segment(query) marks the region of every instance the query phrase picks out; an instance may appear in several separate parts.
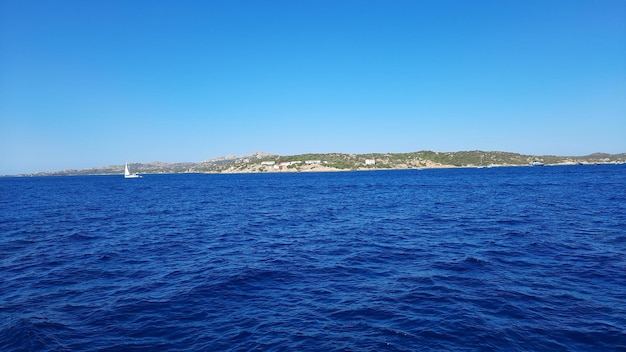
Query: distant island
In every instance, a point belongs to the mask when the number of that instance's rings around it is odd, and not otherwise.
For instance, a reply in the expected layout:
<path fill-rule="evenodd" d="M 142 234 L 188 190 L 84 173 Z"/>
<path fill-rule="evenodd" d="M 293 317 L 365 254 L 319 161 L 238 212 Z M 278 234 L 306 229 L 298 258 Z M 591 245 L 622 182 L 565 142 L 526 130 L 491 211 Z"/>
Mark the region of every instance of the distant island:
<path fill-rule="evenodd" d="M 475 168 L 509 166 L 555 165 L 606 164 L 620 164 L 626 162 L 626 153 L 616 154 L 596 153 L 585 156 L 554 156 L 548 155 L 538 156 L 496 151 L 478 151 L 440 152 L 426 150 L 407 153 L 384 153 L 354 154 L 336 153 L 291 155 L 287 156 L 261 152 L 257 152 L 243 156 L 225 156 L 199 162 L 166 163 L 162 162 L 130 163 L 132 171 L 141 174 L 200 173 L 250 173 L 273 172 L 317 172 L 396 169 L 451 168 Z M 123 174 L 124 164 L 76 170 L 66 170 L 50 172 L 41 172 L 22 176 L 98 175 Z"/>

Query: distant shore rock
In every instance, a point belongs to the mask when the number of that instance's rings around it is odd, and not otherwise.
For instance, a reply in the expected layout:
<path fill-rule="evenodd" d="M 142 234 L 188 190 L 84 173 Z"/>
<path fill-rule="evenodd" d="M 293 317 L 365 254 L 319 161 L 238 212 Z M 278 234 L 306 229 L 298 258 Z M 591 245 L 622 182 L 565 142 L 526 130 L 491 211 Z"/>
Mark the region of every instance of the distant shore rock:
<path fill-rule="evenodd" d="M 619 164 L 626 163 L 626 153 L 616 154 L 596 153 L 581 157 L 563 156 L 539 156 L 497 151 L 478 151 L 438 152 L 426 150 L 409 153 L 385 153 L 351 154 L 336 153 L 291 155 L 285 156 L 259 151 L 243 156 L 226 155 L 195 163 L 191 162 L 167 163 L 158 161 L 145 163 L 129 163 L 130 168 L 135 172 L 141 174 L 192 173 L 248 173 L 271 172 L 321 172 L 367 170 L 474 167 L 478 168 L 500 166 L 526 166 L 539 163 L 545 165 L 570 165 Z M 21 176 L 92 175 L 122 174 L 124 165 L 120 164 L 79 170 L 66 170 L 51 172 L 43 172 Z"/>

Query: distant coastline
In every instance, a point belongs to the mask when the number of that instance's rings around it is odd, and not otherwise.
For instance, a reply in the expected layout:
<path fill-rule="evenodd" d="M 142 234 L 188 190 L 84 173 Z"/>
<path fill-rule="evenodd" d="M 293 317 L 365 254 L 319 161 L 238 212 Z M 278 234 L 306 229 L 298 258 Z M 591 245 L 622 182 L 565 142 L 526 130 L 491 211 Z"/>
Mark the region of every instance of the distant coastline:
<path fill-rule="evenodd" d="M 260 152 L 242 156 L 225 156 L 198 162 L 165 163 L 161 162 L 135 163 L 129 164 L 133 171 L 140 174 L 205 173 L 216 174 L 279 172 L 322 172 L 372 170 L 450 168 L 486 168 L 506 166 L 559 165 L 626 164 L 626 153 L 614 154 L 598 153 L 582 156 L 525 155 L 516 153 L 495 151 L 479 151 L 439 152 L 426 150 L 407 153 L 379 153 L 357 154 L 333 153 L 316 154 L 282 155 Z M 46 176 L 123 174 L 124 164 L 74 170 L 67 170 L 16 175 L 12 176 Z"/>

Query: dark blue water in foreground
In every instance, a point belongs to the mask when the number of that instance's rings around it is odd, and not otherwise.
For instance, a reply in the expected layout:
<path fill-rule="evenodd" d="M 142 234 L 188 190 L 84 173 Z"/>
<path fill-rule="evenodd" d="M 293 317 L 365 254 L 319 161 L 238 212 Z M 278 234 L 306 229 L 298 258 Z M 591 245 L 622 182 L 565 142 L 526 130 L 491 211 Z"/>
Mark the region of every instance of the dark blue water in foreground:
<path fill-rule="evenodd" d="M 177 350 L 182 351 L 244 350 L 249 351 L 491 351 L 626 351 L 626 165 L 290 174 L 203 175 L 147 175 L 142 179 L 126 180 L 119 176 L 0 178 L 0 350 L 57 351 Z"/>

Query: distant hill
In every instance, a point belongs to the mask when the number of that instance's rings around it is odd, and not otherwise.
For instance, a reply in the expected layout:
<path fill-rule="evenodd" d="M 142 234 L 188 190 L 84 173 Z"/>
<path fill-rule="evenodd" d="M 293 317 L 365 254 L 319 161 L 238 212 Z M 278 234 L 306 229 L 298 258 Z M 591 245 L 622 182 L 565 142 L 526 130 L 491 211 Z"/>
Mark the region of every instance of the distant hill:
<path fill-rule="evenodd" d="M 557 156 L 547 155 L 539 156 L 497 151 L 476 151 L 438 152 L 426 150 L 408 153 L 386 153 L 352 154 L 336 153 L 291 155 L 287 156 L 258 152 L 243 156 L 225 156 L 198 162 L 184 162 L 174 163 L 154 162 L 129 164 L 132 171 L 141 174 L 192 173 L 239 173 L 262 172 L 333 171 L 391 169 L 430 168 L 515 166 L 528 165 L 533 162 L 539 162 L 548 165 L 601 164 L 622 163 L 626 162 L 626 153 L 616 154 L 596 153 L 585 156 Z M 28 176 L 81 175 L 91 175 L 122 174 L 124 165 L 120 164 L 77 170 L 67 170 L 36 173 Z"/>

